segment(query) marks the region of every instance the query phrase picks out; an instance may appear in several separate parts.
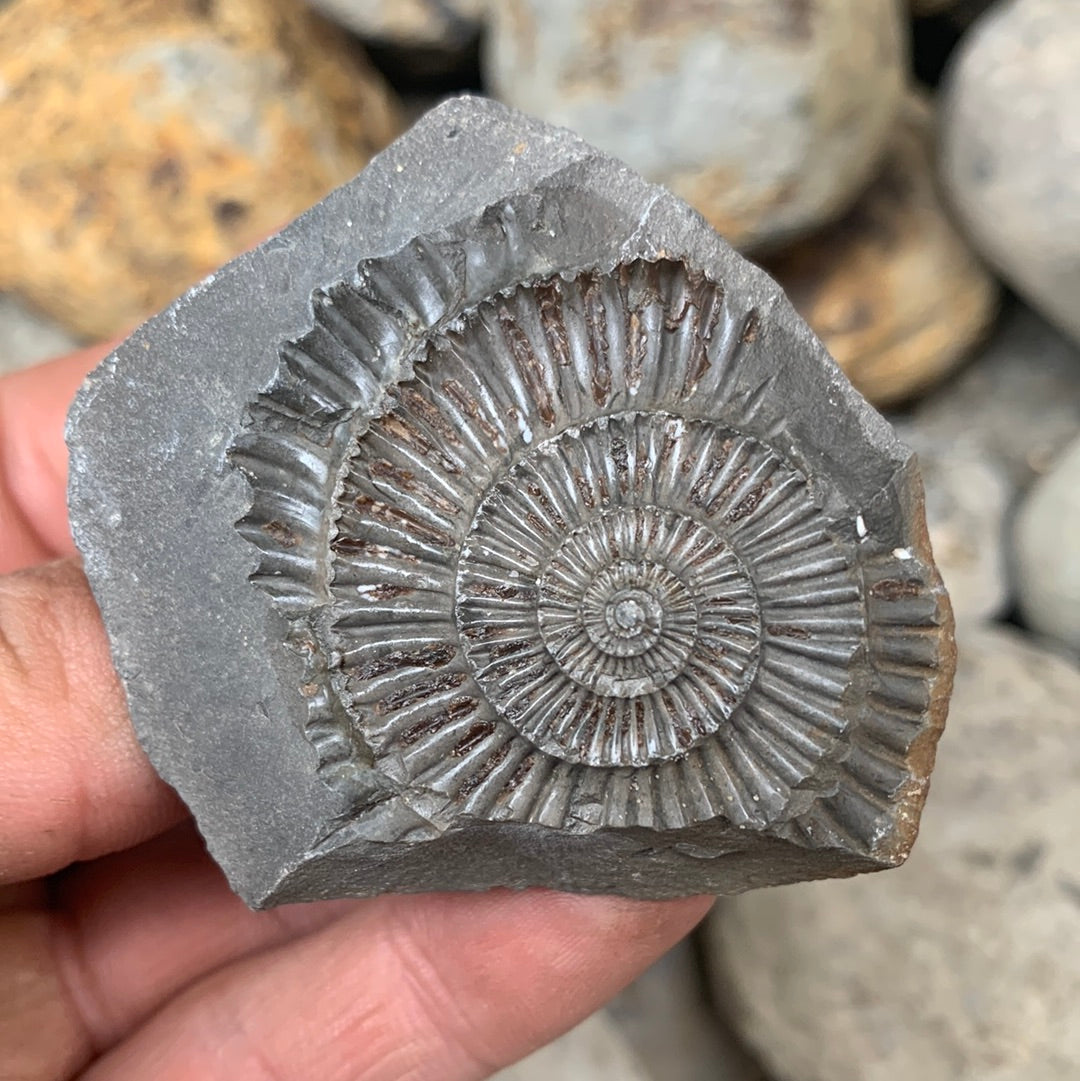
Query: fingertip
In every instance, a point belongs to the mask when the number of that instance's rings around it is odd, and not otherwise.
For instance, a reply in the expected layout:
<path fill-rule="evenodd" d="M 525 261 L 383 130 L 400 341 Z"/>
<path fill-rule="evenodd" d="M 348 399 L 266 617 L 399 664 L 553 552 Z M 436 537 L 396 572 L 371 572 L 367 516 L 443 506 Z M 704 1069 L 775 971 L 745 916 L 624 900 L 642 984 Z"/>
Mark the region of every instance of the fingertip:
<path fill-rule="evenodd" d="M 562 894 L 552 894 L 561 899 L 561 903 L 573 906 L 595 923 L 598 934 L 617 934 L 633 929 L 643 936 L 666 935 L 673 924 L 687 924 L 691 927 L 705 915 L 715 900 L 713 896 L 695 896 L 661 900 L 614 896 L 593 896 Z"/>
<path fill-rule="evenodd" d="M 458 1057 L 501 1065 L 509 1064 L 573 1026 L 609 1000 L 690 931 L 707 913 L 714 898 L 702 897 L 660 901 L 570 894 L 544 890 L 494 890 L 480 895 L 450 894 L 398 899 L 386 905 L 384 935 L 396 943 L 393 956 L 411 958 L 411 989 L 428 1010 L 412 1012 L 413 1024 L 423 1013 L 430 1031 L 443 1046 L 448 1060 Z M 474 1004 L 465 1015 L 453 1007 L 457 1001 Z"/>
<path fill-rule="evenodd" d="M 537 890 L 528 893 L 544 911 L 540 915 L 550 923 L 576 929 L 577 935 L 599 949 L 621 948 L 632 942 L 634 951 L 642 954 L 665 949 L 691 930 L 707 914 L 715 899 L 711 895 L 662 900 L 642 899 L 612 895 L 597 896 Z"/>

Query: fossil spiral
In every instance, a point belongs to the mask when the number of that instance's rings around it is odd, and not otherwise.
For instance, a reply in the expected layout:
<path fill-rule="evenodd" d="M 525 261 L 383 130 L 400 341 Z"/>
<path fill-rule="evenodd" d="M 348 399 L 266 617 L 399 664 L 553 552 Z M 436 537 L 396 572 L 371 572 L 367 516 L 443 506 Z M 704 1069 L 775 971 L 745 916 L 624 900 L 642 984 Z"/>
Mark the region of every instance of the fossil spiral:
<path fill-rule="evenodd" d="M 124 342 L 86 381 L 69 418 L 71 522 L 138 736 L 152 763 L 183 798 L 235 891 L 252 906 L 391 892 L 534 887 L 655 899 L 723 892 L 897 866 L 913 847 L 956 662 L 950 607 L 929 546 L 918 466 L 912 453 L 854 390 L 774 281 L 728 246 L 689 206 L 575 136 L 485 99 L 459 98 L 436 107 L 357 176 L 283 230 L 209 277 Z"/>
<path fill-rule="evenodd" d="M 410 320 L 402 311 L 429 303 L 423 277 L 411 279 L 412 297 L 386 271 L 369 267 L 365 284 L 343 283 L 315 298 L 316 330 L 285 349 L 286 375 L 254 411 L 264 434 L 252 436 L 241 456 L 258 496 L 242 529 L 264 552 L 259 582 L 277 595 L 309 660 L 310 732 L 330 777 L 347 783 L 351 765 L 372 763 L 394 782 L 426 792 L 431 816 L 472 815 L 575 829 L 627 824 L 671 829 L 717 818 L 760 828 L 809 815 L 805 828 L 870 834 L 882 805 L 873 788 L 903 781 L 896 750 L 870 741 L 861 758 L 846 737 L 857 713 L 921 710 L 918 664 L 933 664 L 933 643 L 916 630 L 934 616 L 918 589 L 898 581 L 888 623 L 915 628 L 903 644 L 914 656 L 888 661 L 889 631 L 871 603 L 882 560 L 861 555 L 857 512 L 775 425 L 762 429 L 757 406 L 774 388 L 771 378 L 749 393 L 735 389 L 760 334 L 759 312 L 730 310 L 721 285 L 678 260 L 641 260 L 520 283 L 469 308 L 416 343 L 406 367 L 392 373 L 378 367 Z M 313 415 L 339 424 L 327 482 L 315 482 L 302 436 Z M 830 814 L 822 798 L 841 759 L 865 768 L 874 778 Z M 378 385 L 378 407 L 347 415 L 351 386 Z M 296 407 L 298 386 L 319 397 L 320 408 Z M 891 663 L 898 678 L 872 696 Z"/>

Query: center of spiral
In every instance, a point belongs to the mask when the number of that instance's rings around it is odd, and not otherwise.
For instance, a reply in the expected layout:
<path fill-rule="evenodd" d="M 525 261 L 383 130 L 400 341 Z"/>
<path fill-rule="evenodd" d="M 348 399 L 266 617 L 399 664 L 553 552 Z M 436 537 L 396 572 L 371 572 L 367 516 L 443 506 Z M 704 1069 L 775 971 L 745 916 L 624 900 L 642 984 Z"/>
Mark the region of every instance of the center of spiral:
<path fill-rule="evenodd" d="M 638 636 L 652 615 L 658 626 L 661 616 L 659 609 L 654 613 L 647 611 L 646 606 L 652 599 L 636 590 L 638 595 L 618 597 L 607 606 L 606 617 L 610 631 L 621 637 L 626 638 Z"/>
<path fill-rule="evenodd" d="M 663 569 L 619 562 L 602 572 L 585 591 L 579 607 L 580 621 L 593 644 L 602 652 L 615 657 L 640 656 L 655 645 L 663 633 L 665 610 L 665 591 L 657 588 Z"/>
<path fill-rule="evenodd" d="M 693 647 L 698 623 L 697 607 L 686 584 L 663 561 L 662 553 L 648 553 L 649 558 L 613 560 L 591 571 L 584 552 L 612 552 L 615 536 L 624 527 L 627 515 L 613 514 L 591 521 L 571 533 L 556 552 L 540 582 L 538 617 L 542 636 L 552 657 L 573 681 L 605 697 L 632 697 L 659 691 L 681 672 Z"/>
<path fill-rule="evenodd" d="M 564 433 L 523 458 L 479 505 L 464 547 L 458 573 L 455 614 L 466 658 L 480 687 L 499 715 L 539 748 L 566 760 L 601 766 L 637 766 L 678 757 L 725 723 L 743 698 L 757 670 L 761 622 L 757 596 L 745 565 L 717 527 L 677 506 L 615 500 L 632 498 L 631 487 L 603 477 L 595 462 L 619 463 L 633 447 L 663 447 L 680 436 L 678 421 L 663 415 L 627 415 Z"/>

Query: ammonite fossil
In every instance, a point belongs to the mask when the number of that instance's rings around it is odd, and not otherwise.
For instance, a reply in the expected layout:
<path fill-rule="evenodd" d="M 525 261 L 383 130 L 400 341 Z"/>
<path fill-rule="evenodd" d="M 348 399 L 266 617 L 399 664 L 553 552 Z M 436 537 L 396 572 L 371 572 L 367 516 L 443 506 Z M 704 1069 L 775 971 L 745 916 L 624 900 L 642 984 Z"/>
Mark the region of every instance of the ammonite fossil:
<path fill-rule="evenodd" d="M 858 397 L 770 280 L 736 255 L 685 206 L 574 138 L 486 102 L 460 100 L 436 110 L 351 184 L 137 333 L 87 384 L 72 415 L 72 514 L 140 735 L 156 765 L 191 805 L 214 853 L 249 904 L 395 890 L 533 885 L 658 897 L 852 873 L 900 863 L 913 842 L 952 677 L 950 609 L 928 552 L 915 463 L 881 419 Z"/>

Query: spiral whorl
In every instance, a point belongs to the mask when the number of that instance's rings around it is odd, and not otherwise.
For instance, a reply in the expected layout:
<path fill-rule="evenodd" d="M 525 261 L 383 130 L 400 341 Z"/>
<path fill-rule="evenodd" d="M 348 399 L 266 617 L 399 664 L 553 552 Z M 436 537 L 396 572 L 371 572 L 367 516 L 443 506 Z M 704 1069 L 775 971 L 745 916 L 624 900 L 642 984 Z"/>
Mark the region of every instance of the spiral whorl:
<path fill-rule="evenodd" d="M 340 761 L 367 760 L 446 807 L 443 812 L 564 826 L 638 823 L 674 828 L 718 818 L 762 828 L 812 804 L 819 775 L 845 756 L 855 694 L 873 683 L 864 643 L 868 632 L 858 531 L 846 496 L 809 471 L 780 428 L 762 424 L 758 411 L 774 377 L 754 383 L 750 358 L 759 347 L 760 315 L 730 309 L 720 286 L 677 261 L 643 261 L 524 283 L 479 303 L 424 339 L 378 409 L 353 418 L 328 507 L 313 507 L 312 519 L 324 522 L 315 586 L 326 595 L 312 628 L 329 664 L 315 675 L 311 733 Z M 344 315 L 356 302 L 343 291 L 321 324 L 347 345 Z"/>
<path fill-rule="evenodd" d="M 743 698 L 756 669 L 761 629 L 759 604 L 747 570 L 732 549 L 708 523 L 695 518 L 670 477 L 647 476 L 644 462 L 615 465 L 619 502 L 612 502 L 590 472 L 590 454 L 606 460 L 615 447 L 669 446 L 677 456 L 671 477 L 683 477 L 684 451 L 693 450 L 700 431 L 667 414 L 620 414 L 569 430 L 523 458 L 482 502 L 463 550 L 459 573 L 457 619 L 473 671 L 494 708 L 537 746 L 565 760 L 600 766 L 637 765 L 676 757 L 714 730 Z M 531 510 L 518 505 L 521 492 L 530 497 Z"/>

